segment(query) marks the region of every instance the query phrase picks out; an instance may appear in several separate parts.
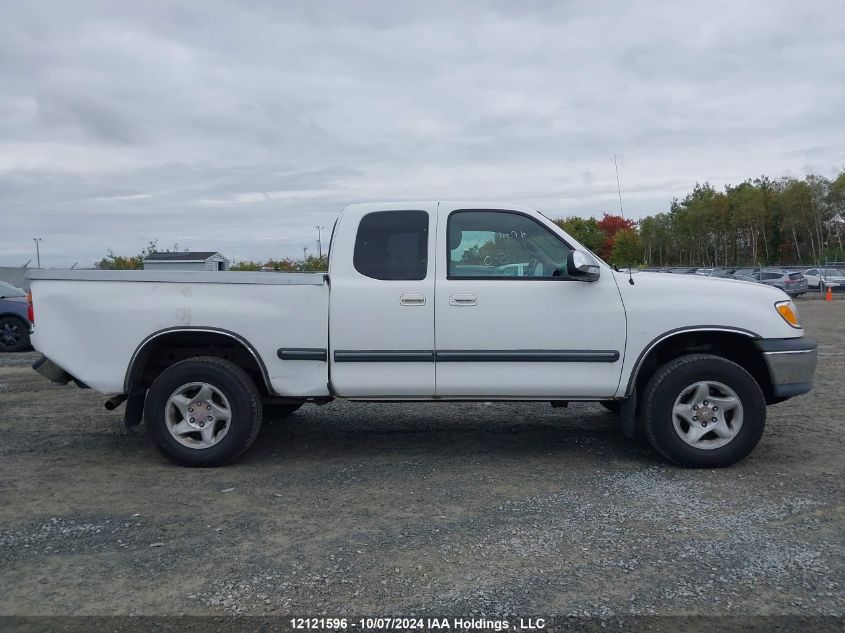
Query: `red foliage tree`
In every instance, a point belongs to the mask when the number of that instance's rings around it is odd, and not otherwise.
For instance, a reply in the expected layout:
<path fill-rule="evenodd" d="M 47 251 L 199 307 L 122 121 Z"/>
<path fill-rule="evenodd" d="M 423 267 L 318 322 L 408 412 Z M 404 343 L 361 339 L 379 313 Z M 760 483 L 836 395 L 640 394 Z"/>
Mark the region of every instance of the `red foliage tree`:
<path fill-rule="evenodd" d="M 607 260 L 610 258 L 613 248 L 615 235 L 619 231 L 625 229 L 636 231 L 636 224 L 633 220 L 627 219 L 619 215 L 610 214 L 605 212 L 602 219 L 596 224 L 605 236 L 605 240 L 600 253 L 601 257 Z"/>

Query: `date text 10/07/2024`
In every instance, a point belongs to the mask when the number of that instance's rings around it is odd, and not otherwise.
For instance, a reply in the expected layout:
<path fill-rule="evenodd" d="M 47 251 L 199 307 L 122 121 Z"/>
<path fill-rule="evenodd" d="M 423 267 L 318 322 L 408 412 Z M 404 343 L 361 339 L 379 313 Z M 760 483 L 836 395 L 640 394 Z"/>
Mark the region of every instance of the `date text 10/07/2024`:
<path fill-rule="evenodd" d="M 427 617 L 369 617 L 353 619 L 345 618 L 322 618 L 290 618 L 291 628 L 295 630 L 344 630 L 351 629 L 397 631 L 412 631 L 445 630 L 466 631 L 543 630 L 546 626 L 546 620 L 539 618 L 519 618 L 514 622 L 503 619 Z"/>

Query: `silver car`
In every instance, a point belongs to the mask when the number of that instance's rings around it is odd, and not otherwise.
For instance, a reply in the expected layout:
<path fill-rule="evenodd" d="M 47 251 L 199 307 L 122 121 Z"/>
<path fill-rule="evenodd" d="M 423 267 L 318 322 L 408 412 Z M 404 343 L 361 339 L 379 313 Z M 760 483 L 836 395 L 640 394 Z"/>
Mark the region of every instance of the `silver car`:
<path fill-rule="evenodd" d="M 763 270 L 752 273 L 744 277 L 750 280 L 767 285 L 778 287 L 791 297 L 797 297 L 807 292 L 808 288 L 807 280 L 801 272 L 795 271 L 771 269 L 763 269 Z"/>

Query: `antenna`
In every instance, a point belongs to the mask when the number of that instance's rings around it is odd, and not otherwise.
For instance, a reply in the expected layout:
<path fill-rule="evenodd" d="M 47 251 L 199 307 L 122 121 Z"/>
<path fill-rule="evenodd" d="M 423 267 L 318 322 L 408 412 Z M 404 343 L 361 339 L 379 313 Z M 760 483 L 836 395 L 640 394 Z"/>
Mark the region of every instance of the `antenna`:
<path fill-rule="evenodd" d="M 620 214 L 623 218 L 625 217 L 623 212 L 621 192 L 617 160 L 617 156 L 618 155 L 614 154 L 614 163 L 616 175 L 617 186 L 619 202 L 619 206 Z"/>
<path fill-rule="evenodd" d="M 614 152 L 614 163 L 616 176 L 617 188 L 619 203 L 620 216 L 624 219 L 625 218 L 622 205 L 621 188 L 619 178 L 618 165 L 617 160 L 617 156 Z M 632 274 L 632 267 L 629 261 L 628 267 L 629 281 L 630 286 L 635 284 Z"/>

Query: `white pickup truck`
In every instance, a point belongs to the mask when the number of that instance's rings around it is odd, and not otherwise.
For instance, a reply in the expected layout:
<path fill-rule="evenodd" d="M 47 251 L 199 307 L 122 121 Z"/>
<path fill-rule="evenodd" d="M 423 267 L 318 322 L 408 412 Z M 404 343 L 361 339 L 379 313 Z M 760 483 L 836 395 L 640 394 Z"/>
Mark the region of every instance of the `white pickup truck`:
<path fill-rule="evenodd" d="M 620 416 L 623 432 L 632 436 L 638 418 L 650 442 L 667 460 L 689 467 L 729 466 L 748 455 L 763 435 L 767 405 L 810 391 L 817 360 L 816 343 L 804 336 L 794 305 L 780 289 L 740 281 L 685 275 L 615 272 L 543 215 L 519 206 L 452 202 L 357 204 L 345 208 L 333 227 L 328 274 L 304 273 L 86 271 L 41 270 L 30 273 L 34 324 L 32 343 L 43 355 L 33 367 L 58 383 L 73 382 L 111 396 L 105 406 L 112 409 L 126 400 L 126 424 L 145 422 L 153 439 L 165 456 L 182 465 L 222 465 L 243 453 L 256 438 L 266 408 L 287 414 L 305 403 L 325 403 L 336 398 L 365 401 L 547 401 L 560 406 L 572 401 L 596 401 Z"/>

